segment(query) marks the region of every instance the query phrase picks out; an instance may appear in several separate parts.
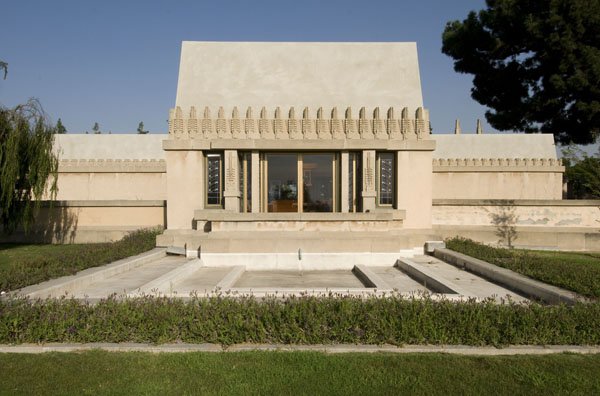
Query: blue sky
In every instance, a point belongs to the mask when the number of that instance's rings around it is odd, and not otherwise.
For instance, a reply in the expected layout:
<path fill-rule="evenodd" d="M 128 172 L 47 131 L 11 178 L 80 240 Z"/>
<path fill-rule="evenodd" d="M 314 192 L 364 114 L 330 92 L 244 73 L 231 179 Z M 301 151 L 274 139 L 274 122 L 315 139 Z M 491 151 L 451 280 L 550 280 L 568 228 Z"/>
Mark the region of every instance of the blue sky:
<path fill-rule="evenodd" d="M 0 18 L 0 59 L 10 64 L 7 80 L 0 80 L 0 105 L 13 106 L 32 97 L 38 98 L 53 122 L 60 117 L 70 133 L 90 132 L 94 122 L 98 122 L 103 132 L 134 133 L 140 120 L 153 133 L 166 133 L 169 108 L 174 107 L 181 40 L 209 41 L 417 41 L 425 108 L 429 108 L 434 133 L 452 132 L 455 118 L 460 118 L 463 131 L 474 131 L 477 118 L 484 119 L 485 108 L 470 98 L 471 76 L 454 73 L 451 59 L 441 53 L 441 35 L 447 21 L 465 18 L 470 10 L 479 10 L 485 6 L 484 0 L 424 1 L 311 1 L 228 1 L 224 0 L 167 2 L 163 1 L 4 1 Z M 491 127 L 484 121 L 484 130 L 491 131 Z"/>

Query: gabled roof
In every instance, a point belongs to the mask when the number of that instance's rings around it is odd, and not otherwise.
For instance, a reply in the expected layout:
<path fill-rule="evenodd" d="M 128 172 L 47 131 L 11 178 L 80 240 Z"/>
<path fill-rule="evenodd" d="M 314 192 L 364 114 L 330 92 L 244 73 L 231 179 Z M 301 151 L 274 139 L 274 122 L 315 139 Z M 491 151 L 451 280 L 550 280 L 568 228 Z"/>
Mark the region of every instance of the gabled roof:
<path fill-rule="evenodd" d="M 423 105 L 416 42 L 398 43 L 248 42 L 185 42 L 182 46 L 176 104 L 184 109 L 195 105 L 200 111 L 205 105 L 215 109 L 222 105 L 227 113 L 236 105 L 241 113 L 249 106 L 259 109 L 263 107 L 272 108 L 279 106 L 286 111 L 293 105 L 299 112 L 307 105 L 313 113 L 318 107 L 329 108 L 337 107 L 342 111 L 349 105 L 357 112 L 363 106 L 369 109 L 379 106 L 384 109 L 393 106 L 399 109 L 406 106 L 413 111 Z"/>

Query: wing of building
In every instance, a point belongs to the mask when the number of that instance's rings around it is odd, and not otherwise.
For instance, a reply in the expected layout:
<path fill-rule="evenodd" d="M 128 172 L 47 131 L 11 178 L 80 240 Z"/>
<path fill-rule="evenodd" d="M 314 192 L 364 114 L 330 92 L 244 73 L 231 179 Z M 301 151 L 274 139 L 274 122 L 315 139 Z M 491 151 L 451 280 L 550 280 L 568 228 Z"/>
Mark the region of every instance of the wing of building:
<path fill-rule="evenodd" d="M 416 43 L 299 43 L 183 42 L 176 101 L 169 113 L 168 135 L 57 135 L 56 146 L 61 156 L 58 200 L 63 211 L 75 218 L 61 234 L 74 240 L 111 239 L 131 229 L 158 224 L 167 229 L 157 240 L 161 246 L 186 246 L 188 250 L 209 253 L 269 252 L 294 255 L 298 252 L 367 252 L 391 254 L 421 246 L 425 240 L 475 230 L 495 240 L 488 214 L 507 202 L 518 208 L 523 227 L 547 226 L 580 228 L 588 226 L 586 207 L 562 202 L 563 170 L 551 134 L 464 134 L 430 135 L 428 109 L 424 109 Z M 558 238 L 537 244 L 550 247 L 559 245 Z"/>

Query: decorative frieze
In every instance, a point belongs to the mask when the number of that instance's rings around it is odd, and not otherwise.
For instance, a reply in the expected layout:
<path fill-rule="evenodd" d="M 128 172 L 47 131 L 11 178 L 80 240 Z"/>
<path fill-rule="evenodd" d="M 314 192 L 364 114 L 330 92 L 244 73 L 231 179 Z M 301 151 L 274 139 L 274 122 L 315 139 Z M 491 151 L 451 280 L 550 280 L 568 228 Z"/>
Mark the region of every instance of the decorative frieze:
<path fill-rule="evenodd" d="M 338 111 L 335 107 L 330 111 L 319 107 L 315 118 L 311 118 L 309 108 L 304 108 L 301 118 L 297 118 L 293 107 L 289 109 L 288 118 L 284 117 L 279 107 L 272 111 L 262 108 L 258 119 L 254 118 L 252 107 L 246 108 L 246 119 L 240 119 L 237 107 L 233 107 L 230 118 L 223 107 L 218 107 L 216 119 L 211 117 L 211 109 L 205 106 L 202 117 L 198 116 L 195 106 L 184 112 L 179 106 L 169 112 L 169 135 L 171 139 L 202 139 L 206 140 L 249 139 L 338 140 L 346 139 L 381 140 L 410 140 L 429 139 L 429 118 L 428 111 L 419 107 L 411 118 L 408 108 L 403 108 L 399 119 L 395 117 L 394 107 L 388 108 L 386 117 L 382 118 L 378 107 L 372 110 L 372 118 L 365 107 L 360 109 L 358 118 L 353 118 L 352 109 L 347 107 L 343 120 L 338 117 Z"/>
<path fill-rule="evenodd" d="M 564 171 L 564 167 L 562 163 L 562 159 L 548 158 L 454 158 L 434 158 L 432 163 L 434 172 L 468 172 L 503 171 L 507 172 L 516 171 L 525 171 L 540 172 L 555 171 L 560 172 Z"/>

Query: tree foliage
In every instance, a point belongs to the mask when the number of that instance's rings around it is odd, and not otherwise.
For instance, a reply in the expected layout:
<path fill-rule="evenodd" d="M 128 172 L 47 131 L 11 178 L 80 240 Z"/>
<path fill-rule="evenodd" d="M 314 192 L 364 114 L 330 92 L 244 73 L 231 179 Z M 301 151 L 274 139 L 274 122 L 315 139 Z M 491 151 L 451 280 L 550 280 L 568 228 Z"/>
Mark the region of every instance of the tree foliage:
<path fill-rule="evenodd" d="M 7 79 L 6 78 L 8 71 L 8 63 L 5 62 L 0 60 L 0 70 L 3 70 L 3 79 Z"/>
<path fill-rule="evenodd" d="M 9 233 L 14 231 L 18 226 L 23 225 L 26 230 L 33 220 L 34 215 L 46 191 L 52 200 L 55 196 L 57 191 L 57 175 L 58 159 L 52 150 L 55 128 L 49 125 L 39 103 L 33 99 L 25 104 L 16 106 L 13 110 L 0 106 L 0 219 L 4 232 Z"/>
<path fill-rule="evenodd" d="M 137 133 L 140 134 L 146 134 L 150 131 L 144 130 L 144 124 L 145 123 L 141 122 L 138 124 Z"/>
<path fill-rule="evenodd" d="M 444 30 L 442 51 L 454 59 L 454 68 L 457 72 L 473 74 L 472 97 L 480 103 L 490 108 L 485 117 L 491 125 L 500 130 L 518 130 L 526 132 L 542 132 L 553 133 L 559 142 L 585 144 L 594 142 L 600 131 L 600 0 L 486 0 L 487 8 L 478 12 L 470 12 L 465 20 L 448 22 Z"/>
<path fill-rule="evenodd" d="M 67 131 L 61 120 L 61 118 L 59 118 L 56 124 L 55 129 L 56 133 L 59 134 L 65 134 Z"/>
<path fill-rule="evenodd" d="M 600 152 L 591 157 L 581 150 L 571 144 L 562 150 L 563 162 L 566 168 L 564 175 L 565 182 L 567 183 L 567 198 L 572 199 L 600 199 Z"/>

